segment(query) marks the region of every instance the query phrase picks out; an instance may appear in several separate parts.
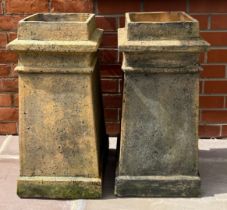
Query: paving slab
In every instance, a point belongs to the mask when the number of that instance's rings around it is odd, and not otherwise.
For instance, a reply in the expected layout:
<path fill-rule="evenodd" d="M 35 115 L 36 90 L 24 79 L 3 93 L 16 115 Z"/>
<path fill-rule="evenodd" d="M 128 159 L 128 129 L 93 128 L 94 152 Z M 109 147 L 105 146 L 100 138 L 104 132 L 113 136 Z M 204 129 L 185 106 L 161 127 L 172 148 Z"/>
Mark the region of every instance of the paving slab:
<path fill-rule="evenodd" d="M 7 155 L 0 155 L 0 201 L 0 210 L 196 210 L 194 209 L 203 210 L 227 210 L 227 148 L 227 140 L 199 140 L 200 156 L 200 162 L 199 166 L 202 183 L 202 194 L 200 198 L 118 198 L 113 195 L 116 160 L 116 151 L 112 149 L 110 150 L 109 155 L 108 162 L 104 176 L 104 195 L 103 199 L 97 200 L 55 200 L 33 199 L 20 199 L 16 194 L 16 180 L 19 175 L 19 162 L 17 159 L 13 159 L 8 156 L 8 158 L 1 158 Z M 9 147 L 15 147 L 10 144 L 18 143 L 17 137 L 12 137 L 14 141 L 10 141 Z M 3 154 L 7 154 L 5 150 Z"/>
<path fill-rule="evenodd" d="M 7 136 L 4 141 L 4 147 L 2 151 L 0 151 L 0 154 L 3 155 L 18 156 L 19 154 L 18 136 Z"/>
<path fill-rule="evenodd" d="M 0 149 L 5 140 L 8 136 L 0 136 Z M 0 150 L 1 152 L 1 148 Z"/>
<path fill-rule="evenodd" d="M 0 209 L 3 210 L 32 210 L 30 209 L 39 210 L 63 210 L 70 209 L 71 205 L 71 201 L 60 201 L 52 200 L 30 199 L 21 199 L 17 196 L 16 191 L 16 179 L 18 178 L 19 174 L 19 164 L 18 160 L 6 159 L 0 159 L 0 184 L 1 188 L 0 193 Z"/>
<path fill-rule="evenodd" d="M 227 166 L 226 168 L 227 160 L 227 140 L 200 140 L 199 144 L 200 152 L 200 160 L 199 165 L 202 182 L 202 194 L 200 198 L 122 198 L 110 197 L 110 194 L 102 200 L 90 200 L 84 201 L 83 210 L 144 210 L 142 209 L 151 210 L 168 210 L 193 210 L 197 209 L 202 210 L 227 210 Z M 111 171 L 109 168 L 109 173 Z"/>

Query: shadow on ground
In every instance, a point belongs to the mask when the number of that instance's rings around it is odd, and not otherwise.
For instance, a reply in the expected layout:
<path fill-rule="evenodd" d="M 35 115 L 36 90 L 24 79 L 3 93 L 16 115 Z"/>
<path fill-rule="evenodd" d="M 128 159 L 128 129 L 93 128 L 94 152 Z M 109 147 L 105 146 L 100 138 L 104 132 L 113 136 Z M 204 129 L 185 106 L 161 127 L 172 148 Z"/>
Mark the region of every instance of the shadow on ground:
<path fill-rule="evenodd" d="M 216 149 L 204 150 L 200 150 L 200 157 L 199 164 L 200 172 L 202 183 L 201 189 L 202 193 L 202 197 L 218 196 L 218 194 L 227 194 L 227 148 L 214 148 Z"/>
<path fill-rule="evenodd" d="M 218 149 L 200 150 L 199 153 L 200 160 L 199 165 L 201 180 L 201 197 L 209 197 L 214 196 L 220 194 L 227 194 L 227 148 L 216 148 Z M 103 193 L 103 199 L 111 199 L 116 198 L 114 194 L 114 182 L 117 158 L 117 153 L 115 149 L 109 149 L 108 160 L 106 164 L 104 176 Z"/>
<path fill-rule="evenodd" d="M 117 158 L 117 153 L 115 149 L 110 149 L 108 153 L 108 159 L 106 165 L 104 174 L 103 191 L 103 198 L 106 199 L 115 198 L 114 191 L 115 178 L 115 174 Z"/>

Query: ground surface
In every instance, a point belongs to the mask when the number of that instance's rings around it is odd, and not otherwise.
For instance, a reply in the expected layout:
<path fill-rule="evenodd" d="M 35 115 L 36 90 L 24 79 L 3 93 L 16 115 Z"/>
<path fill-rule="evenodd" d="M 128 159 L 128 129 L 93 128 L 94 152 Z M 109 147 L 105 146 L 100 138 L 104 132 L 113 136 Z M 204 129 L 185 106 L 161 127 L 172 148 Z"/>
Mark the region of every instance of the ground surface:
<path fill-rule="evenodd" d="M 14 136 L 0 136 L 0 210 L 227 210 L 227 140 L 200 140 L 199 144 L 200 152 L 200 171 L 202 182 L 202 194 L 201 198 L 116 198 L 113 194 L 114 178 L 115 156 L 115 151 L 111 149 L 109 156 L 108 165 L 106 169 L 104 185 L 104 195 L 102 200 L 74 200 L 70 201 L 52 200 L 30 199 L 21 199 L 16 196 L 16 180 L 19 174 L 18 140 L 18 137 Z"/>

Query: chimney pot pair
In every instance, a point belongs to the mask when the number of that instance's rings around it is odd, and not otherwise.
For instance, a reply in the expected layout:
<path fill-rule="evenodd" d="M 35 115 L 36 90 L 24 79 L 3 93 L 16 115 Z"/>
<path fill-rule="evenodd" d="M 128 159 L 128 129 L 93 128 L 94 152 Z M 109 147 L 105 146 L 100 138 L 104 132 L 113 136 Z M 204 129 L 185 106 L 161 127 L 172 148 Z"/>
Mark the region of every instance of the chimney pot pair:
<path fill-rule="evenodd" d="M 62 198 L 100 198 L 102 193 L 102 164 L 107 146 L 107 141 L 104 126 L 102 103 L 99 85 L 99 74 L 97 66 L 97 51 L 101 41 L 102 30 L 96 28 L 94 15 L 85 13 L 47 13 L 32 15 L 19 22 L 18 33 L 18 38 L 8 45 L 8 49 L 16 51 L 19 55 L 19 60 L 16 69 L 19 74 L 19 94 L 20 176 L 18 180 L 18 196 L 23 197 Z M 150 12 L 148 13 L 126 13 L 126 27 L 118 30 L 118 41 L 119 49 L 123 54 L 124 85 L 120 151 L 119 161 L 116 174 L 115 194 L 119 196 L 199 196 L 200 180 L 198 172 L 198 104 L 199 82 L 199 56 L 209 45 L 199 37 L 199 25 L 197 21 L 183 12 Z"/>

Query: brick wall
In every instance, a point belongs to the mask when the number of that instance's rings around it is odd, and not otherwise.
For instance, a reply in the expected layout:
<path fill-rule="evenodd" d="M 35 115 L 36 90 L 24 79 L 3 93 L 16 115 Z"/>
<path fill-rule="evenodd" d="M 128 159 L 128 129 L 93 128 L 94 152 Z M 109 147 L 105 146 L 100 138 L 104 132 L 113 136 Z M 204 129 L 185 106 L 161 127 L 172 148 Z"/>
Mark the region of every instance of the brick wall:
<path fill-rule="evenodd" d="M 0 134 L 16 134 L 18 127 L 17 121 L 18 117 L 18 86 L 17 75 L 13 70 L 14 66 L 17 61 L 17 56 L 13 53 L 5 50 L 5 45 L 16 37 L 17 22 L 25 16 L 38 12 L 92 12 L 96 14 L 97 26 L 105 30 L 103 39 L 99 54 L 101 79 L 107 132 L 111 135 L 117 135 L 120 131 L 120 123 L 122 96 L 123 75 L 120 65 L 122 60 L 121 56 L 117 50 L 117 28 L 124 27 L 124 13 L 128 11 L 155 11 L 182 10 L 187 12 L 200 21 L 201 36 L 213 45 L 211 49 L 208 53 L 201 55 L 201 59 L 204 69 L 201 73 L 200 86 L 200 124 L 199 131 L 201 137 L 223 137 L 227 136 L 227 0 L 161 0 L 157 1 L 151 0 L 70 0 L 0 0 Z"/>

